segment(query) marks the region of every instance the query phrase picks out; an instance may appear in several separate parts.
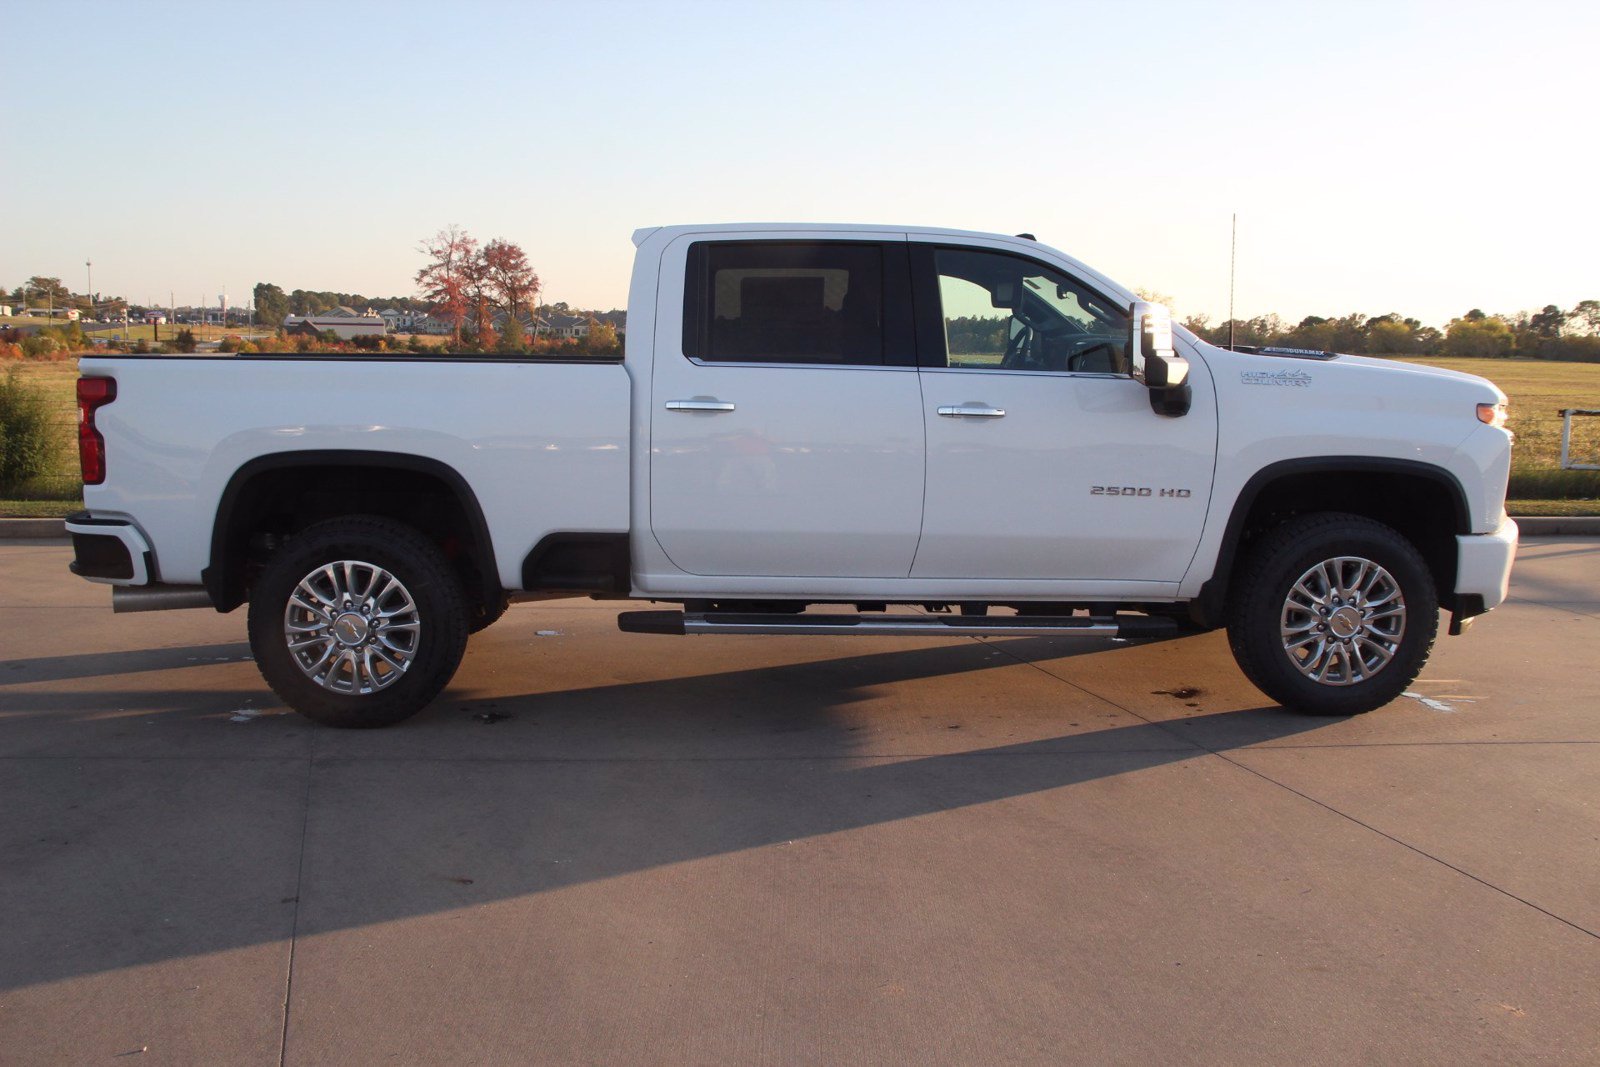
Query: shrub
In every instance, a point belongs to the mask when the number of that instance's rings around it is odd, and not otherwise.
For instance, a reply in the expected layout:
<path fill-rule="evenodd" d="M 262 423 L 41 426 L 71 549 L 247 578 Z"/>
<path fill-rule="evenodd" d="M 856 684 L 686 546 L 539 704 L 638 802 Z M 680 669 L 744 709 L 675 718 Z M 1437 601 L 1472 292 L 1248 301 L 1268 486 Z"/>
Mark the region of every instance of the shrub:
<path fill-rule="evenodd" d="M 50 407 L 44 391 L 39 386 L 23 382 L 17 367 L 13 367 L 0 382 L 0 494 L 13 494 L 20 485 L 46 472 L 55 460 L 58 442 L 50 415 Z"/>
<path fill-rule="evenodd" d="M 48 359 L 61 349 L 60 342 L 51 334 L 45 331 L 41 331 L 24 338 L 21 345 L 22 351 L 25 358 L 36 359 Z"/>
<path fill-rule="evenodd" d="M 239 351 L 243 342 L 241 337 L 237 335 L 227 335 L 221 341 L 219 345 L 219 351 L 226 353 L 235 353 Z"/>
<path fill-rule="evenodd" d="M 149 354 L 152 350 L 150 342 L 146 339 L 140 337 L 133 345 L 131 351 L 136 354 Z"/>
<path fill-rule="evenodd" d="M 196 340 L 192 331 L 186 328 L 179 331 L 174 342 L 178 351 L 182 353 L 192 353 L 196 351 Z"/>

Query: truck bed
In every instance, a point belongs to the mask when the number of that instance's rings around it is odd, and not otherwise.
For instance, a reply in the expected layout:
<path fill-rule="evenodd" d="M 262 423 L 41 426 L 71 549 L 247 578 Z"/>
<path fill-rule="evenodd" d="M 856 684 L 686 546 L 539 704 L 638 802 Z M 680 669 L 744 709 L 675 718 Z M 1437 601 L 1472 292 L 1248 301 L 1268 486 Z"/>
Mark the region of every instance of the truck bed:
<path fill-rule="evenodd" d="M 496 567 L 505 588 L 519 587 L 521 561 L 545 534 L 558 530 L 626 533 L 628 527 L 630 398 L 628 373 L 618 358 L 549 359 L 493 356 L 273 355 L 242 356 L 97 356 L 82 360 L 81 374 L 115 378 L 117 398 L 97 412 L 97 426 L 106 439 L 109 475 L 104 485 L 85 487 L 86 506 L 98 516 L 138 516 L 158 549 L 161 580 L 170 583 L 198 583 L 210 557 L 210 533 L 222 494 L 234 472 L 264 455 L 308 451 L 369 451 L 428 457 L 453 469 L 474 491 L 493 539 Z"/>

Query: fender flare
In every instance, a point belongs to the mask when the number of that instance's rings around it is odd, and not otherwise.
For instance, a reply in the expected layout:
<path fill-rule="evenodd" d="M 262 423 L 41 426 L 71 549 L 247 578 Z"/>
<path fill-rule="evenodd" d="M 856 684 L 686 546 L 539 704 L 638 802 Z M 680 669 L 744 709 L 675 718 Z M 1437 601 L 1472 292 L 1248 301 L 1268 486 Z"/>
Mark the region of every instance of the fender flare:
<path fill-rule="evenodd" d="M 201 579 L 219 612 L 228 612 L 245 602 L 245 587 L 235 561 L 244 548 L 232 530 L 235 512 L 245 487 L 257 476 L 265 472 L 300 467 L 355 466 L 407 471 L 437 478 L 451 490 L 466 515 L 472 534 L 475 553 L 486 562 L 483 571 L 485 603 L 501 595 L 497 564 L 490 531 L 477 496 L 465 478 L 452 467 L 436 459 L 404 453 L 363 450 L 306 449 L 272 453 L 249 460 L 234 472 L 220 496 L 213 523 L 209 564 L 201 573 Z"/>
<path fill-rule="evenodd" d="M 1470 510 L 1466 493 L 1459 480 L 1448 470 L 1435 464 L 1395 458 L 1363 456 L 1324 456 L 1281 460 L 1263 467 L 1249 478 L 1234 499 L 1212 571 L 1191 603 L 1190 613 L 1196 622 L 1209 628 L 1221 625 L 1230 579 L 1244 531 L 1244 524 L 1263 489 L 1282 478 L 1319 473 L 1386 473 L 1425 478 L 1444 487 L 1453 503 L 1453 527 L 1458 534 L 1471 532 Z"/>

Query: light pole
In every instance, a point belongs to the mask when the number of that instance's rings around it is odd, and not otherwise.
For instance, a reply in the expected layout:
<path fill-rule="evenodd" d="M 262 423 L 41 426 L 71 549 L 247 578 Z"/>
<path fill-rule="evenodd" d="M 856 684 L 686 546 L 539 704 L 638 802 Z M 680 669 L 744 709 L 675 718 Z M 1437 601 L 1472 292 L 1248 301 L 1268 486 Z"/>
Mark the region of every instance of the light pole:
<path fill-rule="evenodd" d="M 87 274 L 87 290 L 86 294 L 89 306 L 91 317 L 93 316 L 94 308 L 94 301 L 92 283 L 92 260 L 86 259 L 85 263 Z"/>

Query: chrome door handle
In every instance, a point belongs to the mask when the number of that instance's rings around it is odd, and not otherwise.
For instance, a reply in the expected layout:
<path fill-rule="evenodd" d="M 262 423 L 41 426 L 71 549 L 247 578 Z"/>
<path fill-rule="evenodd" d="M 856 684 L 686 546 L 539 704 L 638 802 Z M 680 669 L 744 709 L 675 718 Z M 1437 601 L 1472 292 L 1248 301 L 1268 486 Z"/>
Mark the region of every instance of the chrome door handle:
<path fill-rule="evenodd" d="M 724 402 L 713 400 L 676 400 L 666 402 L 665 406 L 668 411 L 701 412 L 730 412 L 736 410 L 736 404 L 729 402 Z"/>
<path fill-rule="evenodd" d="M 972 405 L 954 405 L 950 406 L 941 406 L 936 409 L 938 415 L 946 417 L 967 417 L 996 418 L 1003 417 L 1006 413 L 1004 409 L 992 407 Z"/>

